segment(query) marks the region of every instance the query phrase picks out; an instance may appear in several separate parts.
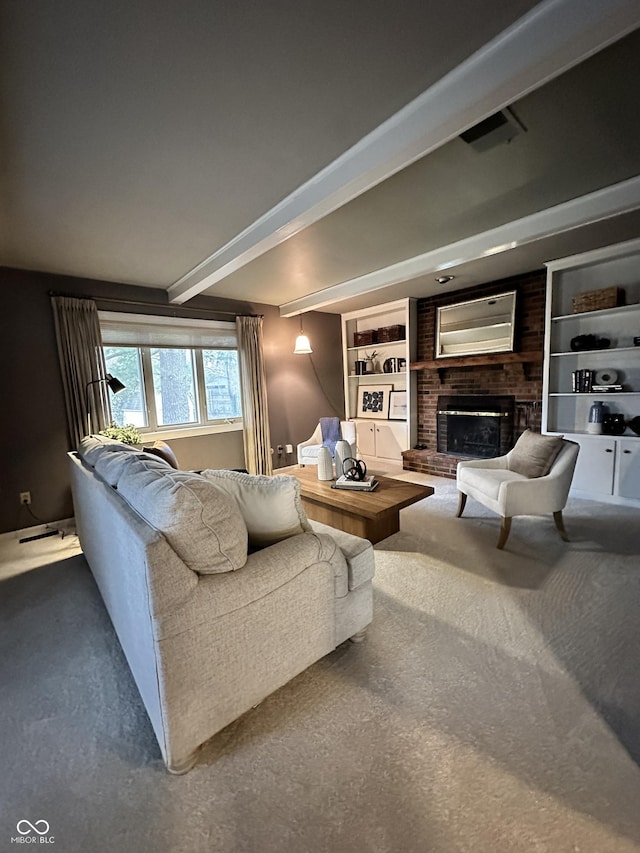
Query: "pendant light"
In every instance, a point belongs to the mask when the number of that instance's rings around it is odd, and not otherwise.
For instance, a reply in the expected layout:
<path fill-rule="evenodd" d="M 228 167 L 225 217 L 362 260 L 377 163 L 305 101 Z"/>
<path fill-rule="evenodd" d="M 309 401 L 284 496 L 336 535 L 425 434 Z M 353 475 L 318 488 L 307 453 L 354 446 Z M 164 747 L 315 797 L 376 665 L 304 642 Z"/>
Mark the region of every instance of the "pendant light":
<path fill-rule="evenodd" d="M 302 316 L 300 313 L 300 332 L 296 339 L 294 350 L 294 354 L 308 354 L 312 353 L 312 349 L 308 337 L 304 334 L 302 324 Z"/>

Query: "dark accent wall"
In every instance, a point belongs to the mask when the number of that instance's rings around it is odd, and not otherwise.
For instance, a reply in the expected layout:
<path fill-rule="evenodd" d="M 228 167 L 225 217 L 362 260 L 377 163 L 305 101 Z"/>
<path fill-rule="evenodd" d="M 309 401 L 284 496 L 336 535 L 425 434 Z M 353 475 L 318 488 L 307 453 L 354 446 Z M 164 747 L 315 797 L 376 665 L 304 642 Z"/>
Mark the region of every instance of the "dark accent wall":
<path fill-rule="evenodd" d="M 65 452 L 70 449 L 51 304 L 48 292 L 95 298 L 99 308 L 129 312 L 233 320 L 220 312 L 263 315 L 266 373 L 272 446 L 294 444 L 309 437 L 321 416 L 331 414 L 344 415 L 339 315 L 316 312 L 304 316 L 304 326 L 315 350 L 312 356 L 295 356 L 292 352 L 300 320 L 280 318 L 277 307 L 231 300 L 199 297 L 181 307 L 168 304 L 166 291 L 0 267 L 0 282 L 3 299 L 0 343 L 3 371 L 1 434 L 3 454 L 3 473 L 0 483 L 0 533 L 23 528 L 37 523 L 19 503 L 19 491 L 31 491 L 33 513 L 45 522 L 73 516 Z M 242 435 L 238 432 L 169 441 L 183 467 L 238 467 L 243 464 Z M 290 456 L 274 454 L 274 468 L 295 463 L 295 453 Z M 144 307 L 101 302 L 99 297 L 147 303 Z"/>
<path fill-rule="evenodd" d="M 439 395 L 455 394 L 460 395 L 513 395 L 516 401 L 515 430 L 516 438 L 527 426 L 539 432 L 541 419 L 542 383 L 542 360 L 544 336 L 545 276 L 544 270 L 526 274 L 418 301 L 417 340 L 418 362 L 434 359 L 435 343 L 436 309 L 441 306 L 497 294 L 516 289 L 516 321 L 515 352 L 535 352 L 539 354 L 538 362 L 456 367 L 447 367 L 443 360 L 442 382 L 436 369 L 419 370 L 417 385 L 417 404 L 418 418 L 417 441 L 424 449 L 406 451 L 403 455 L 403 468 L 454 478 L 459 459 L 455 456 L 436 451 L 437 428 L 436 423 L 437 400 Z"/>

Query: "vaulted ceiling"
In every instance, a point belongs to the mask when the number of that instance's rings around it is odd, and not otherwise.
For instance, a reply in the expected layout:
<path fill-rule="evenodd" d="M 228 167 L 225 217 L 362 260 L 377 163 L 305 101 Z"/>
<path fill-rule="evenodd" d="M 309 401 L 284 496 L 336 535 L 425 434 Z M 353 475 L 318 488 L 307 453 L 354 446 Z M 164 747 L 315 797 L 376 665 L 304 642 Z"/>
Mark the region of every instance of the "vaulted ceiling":
<path fill-rule="evenodd" d="M 407 295 L 426 295 L 438 287 L 433 278 L 444 270 L 456 276 L 449 290 L 538 267 L 547 260 L 640 234 L 640 8 L 636 2 L 609 0 L 606 4 L 576 0 L 455 2 L 435 5 L 413 0 L 394 5 L 377 0 L 356 3 L 279 0 L 265 4 L 203 0 L 127 2 L 6 0 L 0 4 L 0 265 L 165 288 L 171 301 L 184 302 L 199 292 L 279 305 L 282 315 L 313 309 L 343 311 Z M 522 132 L 479 153 L 458 134 L 508 105 Z"/>

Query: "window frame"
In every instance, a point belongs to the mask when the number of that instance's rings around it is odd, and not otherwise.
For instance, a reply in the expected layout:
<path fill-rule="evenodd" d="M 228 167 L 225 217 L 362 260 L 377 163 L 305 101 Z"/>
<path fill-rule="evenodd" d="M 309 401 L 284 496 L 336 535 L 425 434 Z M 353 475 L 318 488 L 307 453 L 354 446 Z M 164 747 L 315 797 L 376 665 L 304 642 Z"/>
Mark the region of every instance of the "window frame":
<path fill-rule="evenodd" d="M 193 324 L 192 330 L 195 338 L 198 334 L 201 329 L 207 341 L 199 345 L 192 340 L 172 344 L 143 342 L 136 343 L 132 340 L 103 342 L 103 352 L 108 349 L 123 348 L 138 350 L 142 387 L 142 394 L 147 426 L 137 428 L 145 439 L 156 438 L 175 438 L 242 430 L 244 426 L 243 414 L 238 417 L 211 418 L 208 411 L 206 382 L 203 350 L 239 351 L 237 346 L 216 345 L 209 335 L 221 326 L 230 327 L 236 324 L 197 320 Z M 160 425 L 158 419 L 151 350 L 161 348 L 187 350 L 191 352 L 194 382 L 195 404 L 198 420 L 181 424 Z M 128 318 L 132 329 L 141 328 L 144 335 L 145 327 L 166 327 L 174 324 L 181 330 L 190 325 L 190 321 L 179 318 L 155 317 L 147 315 L 127 315 L 99 312 L 100 319 L 114 318 L 120 324 L 126 327 Z M 238 364 L 238 378 L 240 383 L 240 372 Z"/>

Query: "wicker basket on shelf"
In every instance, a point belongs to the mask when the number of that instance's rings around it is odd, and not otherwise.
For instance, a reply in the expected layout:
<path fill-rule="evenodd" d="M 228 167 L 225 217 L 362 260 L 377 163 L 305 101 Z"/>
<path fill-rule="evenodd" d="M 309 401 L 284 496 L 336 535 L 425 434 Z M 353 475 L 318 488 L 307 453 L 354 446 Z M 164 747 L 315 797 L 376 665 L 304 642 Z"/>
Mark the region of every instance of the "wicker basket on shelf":
<path fill-rule="evenodd" d="M 624 304 L 624 291 L 618 287 L 609 287 L 576 295 L 572 299 L 572 307 L 573 313 L 580 313 L 616 307 Z"/>
<path fill-rule="evenodd" d="M 377 331 L 372 329 L 354 332 L 354 347 L 368 346 L 378 342 L 377 335 Z"/>
<path fill-rule="evenodd" d="M 377 328 L 377 343 L 383 343 L 403 340 L 405 337 L 405 326 L 400 324 L 386 327 Z"/>

